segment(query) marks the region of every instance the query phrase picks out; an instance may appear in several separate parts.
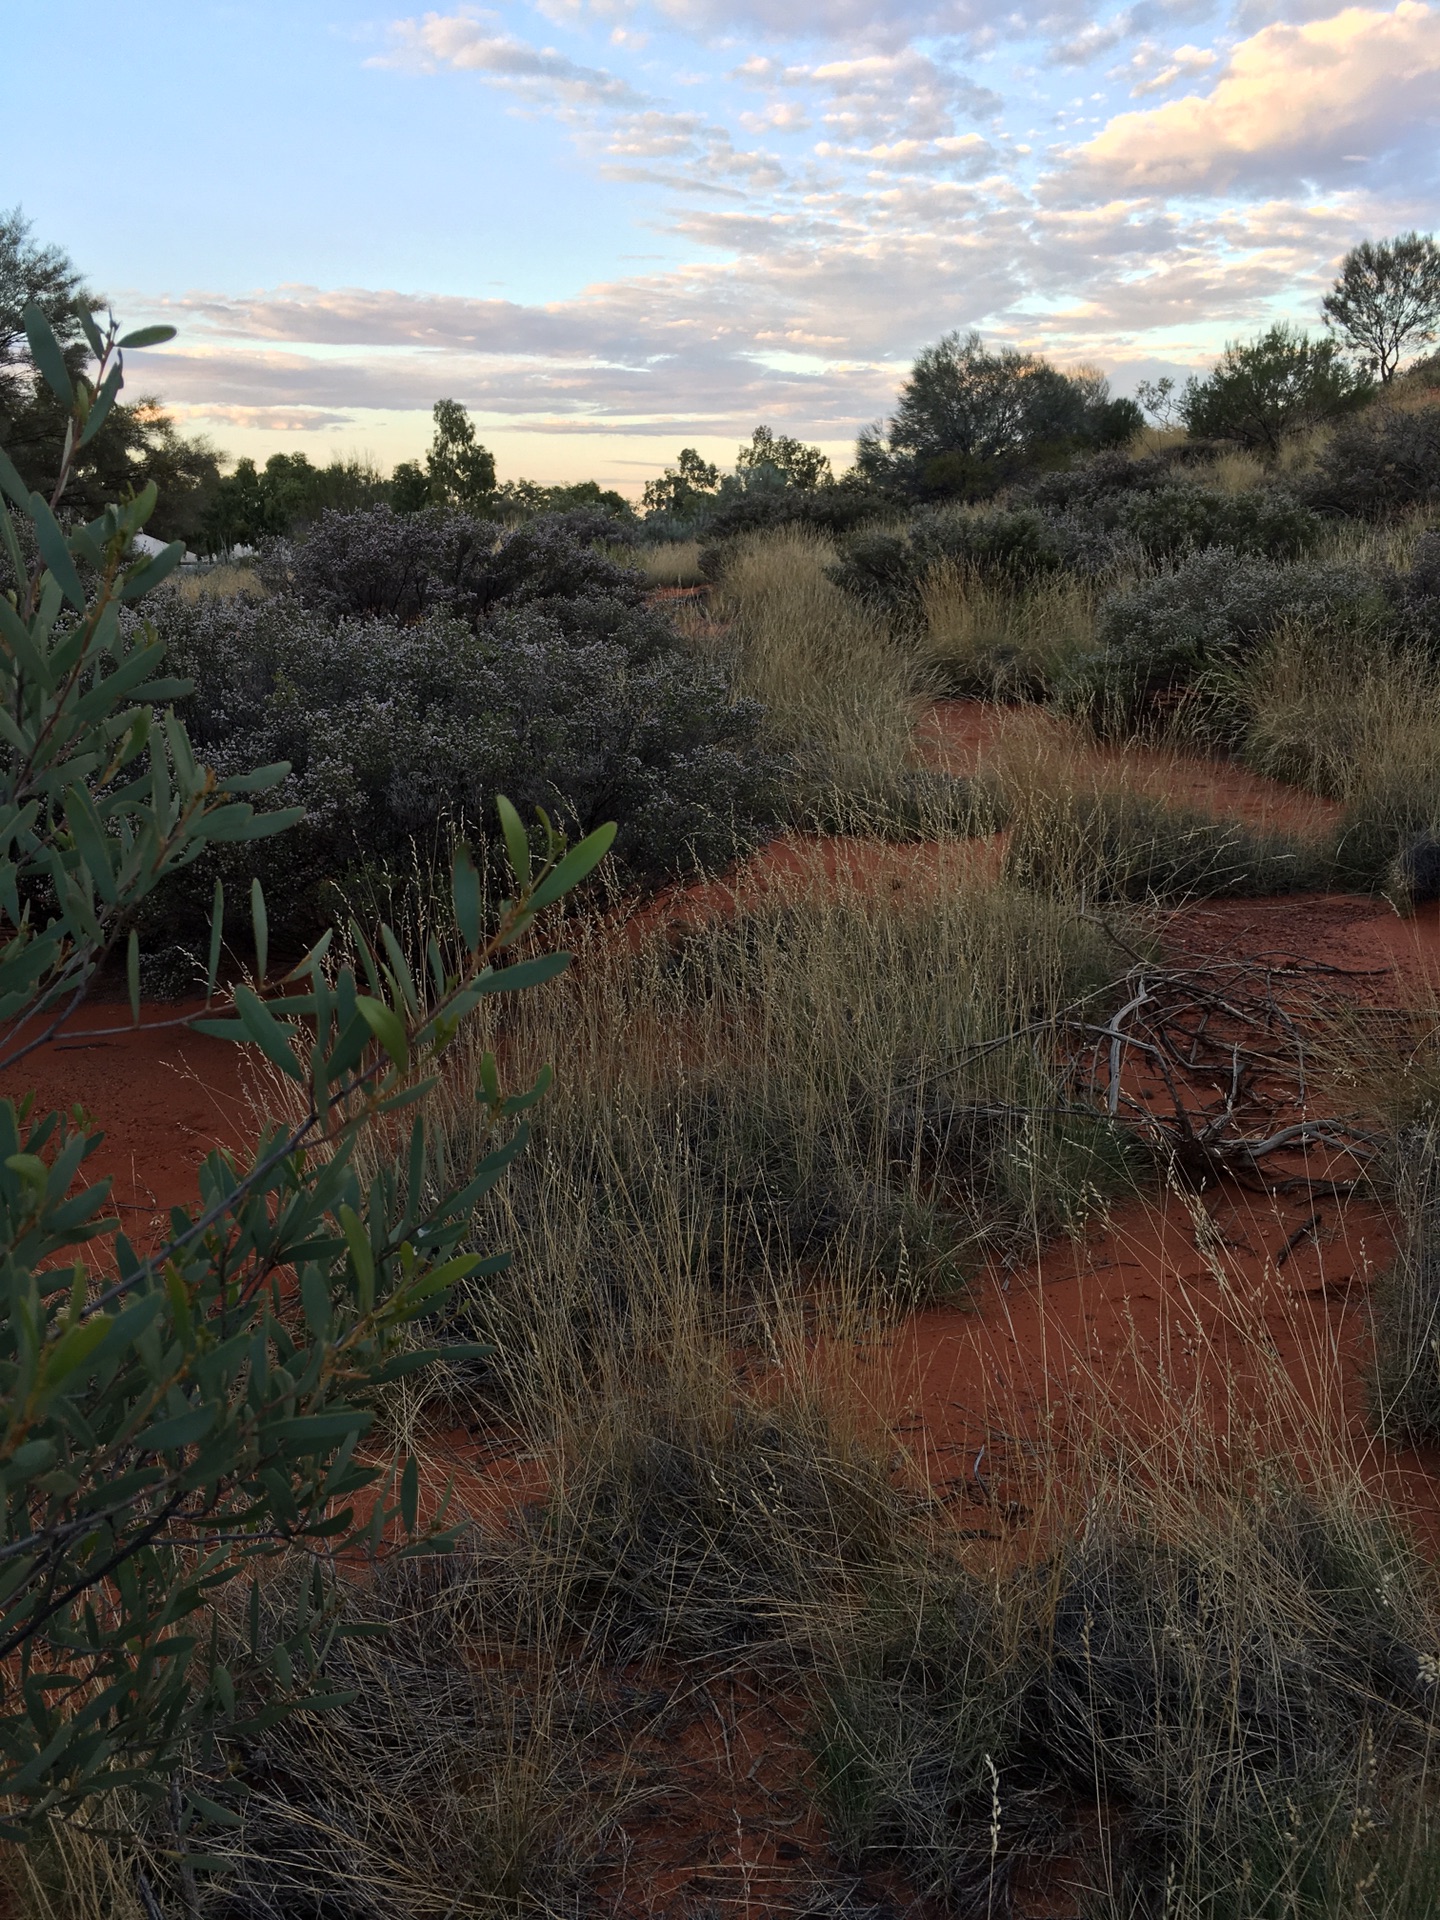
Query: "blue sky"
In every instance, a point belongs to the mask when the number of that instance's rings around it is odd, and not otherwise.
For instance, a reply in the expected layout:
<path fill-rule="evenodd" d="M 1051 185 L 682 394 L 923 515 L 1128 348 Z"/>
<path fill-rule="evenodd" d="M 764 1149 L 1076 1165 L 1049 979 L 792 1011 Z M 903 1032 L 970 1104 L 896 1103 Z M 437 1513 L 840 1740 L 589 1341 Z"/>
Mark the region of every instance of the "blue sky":
<path fill-rule="evenodd" d="M 167 316 L 181 328 L 175 347 L 146 357 L 143 375 L 192 429 L 233 453 L 366 451 L 387 465 L 424 447 L 434 397 L 461 398 L 508 477 L 597 478 L 632 492 L 686 443 L 727 461 L 758 420 L 823 444 L 843 466 L 859 425 L 885 412 L 915 350 L 951 326 L 1046 351 L 1062 364 L 1100 364 L 1122 392 L 1147 373 L 1188 368 L 1279 314 L 1310 320 L 1339 255 L 1358 237 L 1436 225 L 1440 5 L 1338 8 L 1324 0 L 1149 0 L 1096 10 L 1092 0 L 1023 0 L 1007 11 L 972 0 L 563 0 L 389 11 L 338 0 L 164 0 L 116 11 L 87 0 L 0 0 L 8 127 L 0 206 L 21 203 L 40 237 L 61 242 L 128 321 Z"/>

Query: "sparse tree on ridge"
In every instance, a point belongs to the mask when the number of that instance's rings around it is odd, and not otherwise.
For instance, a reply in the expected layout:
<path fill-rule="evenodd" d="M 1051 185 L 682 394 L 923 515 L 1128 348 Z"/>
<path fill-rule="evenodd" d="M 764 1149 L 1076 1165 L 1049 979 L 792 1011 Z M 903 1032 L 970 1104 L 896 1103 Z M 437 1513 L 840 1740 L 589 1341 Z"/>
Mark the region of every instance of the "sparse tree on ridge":
<path fill-rule="evenodd" d="M 1230 439 L 1258 451 L 1276 455 L 1286 437 L 1363 404 L 1373 390 L 1368 374 L 1355 372 L 1333 339 L 1312 340 L 1304 331 L 1279 322 L 1250 342 L 1230 342 L 1209 377 L 1189 379 L 1183 391 L 1179 411 L 1186 430 L 1193 436 Z"/>
<path fill-rule="evenodd" d="M 756 476 L 768 469 L 782 477 L 788 485 L 811 489 L 833 479 L 829 459 L 818 446 L 805 444 L 790 436 L 778 435 L 767 425 L 755 427 L 750 442 L 737 450 L 736 473 L 743 478 Z"/>
<path fill-rule="evenodd" d="M 494 455 L 476 440 L 474 427 L 464 406 L 454 399 L 440 399 L 434 405 L 435 436 L 425 462 L 432 503 L 470 511 L 482 510 L 497 483 Z"/>
<path fill-rule="evenodd" d="M 1440 330 L 1440 250 L 1432 236 L 1413 231 L 1385 241 L 1362 243 L 1345 255 L 1336 283 L 1321 302 L 1326 324 L 1350 352 L 1384 385 L 1392 379 L 1407 348 L 1433 341 Z"/>

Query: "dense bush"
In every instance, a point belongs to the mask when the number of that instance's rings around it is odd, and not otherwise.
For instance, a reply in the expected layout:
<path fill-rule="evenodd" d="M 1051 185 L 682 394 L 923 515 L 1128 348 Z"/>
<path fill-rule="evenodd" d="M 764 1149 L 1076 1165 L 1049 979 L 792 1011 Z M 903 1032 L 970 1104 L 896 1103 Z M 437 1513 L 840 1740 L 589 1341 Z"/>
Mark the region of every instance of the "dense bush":
<path fill-rule="evenodd" d="M 1394 618 L 1384 589 L 1372 576 L 1355 567 L 1309 563 L 1274 564 L 1258 559 L 1241 559 L 1227 550 L 1206 550 L 1165 573 L 1112 596 L 1102 605 L 1097 632 L 1102 650 L 1089 661 L 1076 689 L 1098 725 L 1111 729 L 1137 723 L 1188 691 L 1221 693 L 1219 682 L 1288 619 L 1322 627 L 1338 623 L 1383 630 Z"/>
<path fill-rule="evenodd" d="M 1440 499 L 1440 407 L 1426 406 L 1409 410 L 1377 407 L 1337 430 L 1326 445 L 1304 489 L 1310 506 L 1325 512 L 1380 518 Z"/>
<path fill-rule="evenodd" d="M 497 605 L 602 594 L 634 606 L 644 595 L 643 579 L 594 547 L 595 540 L 614 540 L 613 525 L 605 516 L 587 512 L 540 516 L 507 535 L 493 522 L 461 513 L 398 513 L 383 505 L 365 512 L 325 512 L 302 541 L 277 546 L 264 571 L 269 584 L 326 617 L 377 616 L 406 621 L 431 613 L 445 613 L 475 624 Z"/>
<path fill-rule="evenodd" d="M 1165 560 L 1209 548 L 1224 548 L 1239 554 L 1278 560 L 1297 559 L 1317 545 L 1324 528 L 1319 516 L 1291 495 L 1273 487 L 1233 493 L 1192 485 L 1168 485 L 1155 490 L 1128 494 L 1118 512 L 1118 521 L 1152 560 Z"/>
<path fill-rule="evenodd" d="M 365 864 L 406 864 L 456 820 L 482 830 L 488 795 L 502 789 L 527 811 L 539 804 L 573 827 L 600 817 L 621 819 L 618 853 L 632 871 L 645 876 L 729 859 L 772 816 L 775 767 L 758 748 L 759 708 L 731 698 L 725 675 L 684 652 L 659 614 L 596 595 L 501 609 L 480 627 L 433 612 L 404 625 L 381 617 L 332 619 L 292 596 L 187 603 L 173 596 L 157 617 L 173 666 L 198 684 L 181 708 L 197 742 L 220 769 L 288 760 L 283 803 L 305 808 L 305 819 L 269 864 L 259 852 L 255 867 L 273 878 L 272 917 L 303 937 L 339 904 L 330 886 Z"/>

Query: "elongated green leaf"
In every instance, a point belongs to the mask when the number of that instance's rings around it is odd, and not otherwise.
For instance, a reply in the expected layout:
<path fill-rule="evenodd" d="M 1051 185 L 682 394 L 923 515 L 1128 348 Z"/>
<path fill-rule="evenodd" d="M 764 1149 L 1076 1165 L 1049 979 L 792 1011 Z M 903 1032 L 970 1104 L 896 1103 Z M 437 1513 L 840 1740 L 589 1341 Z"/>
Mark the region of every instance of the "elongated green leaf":
<path fill-rule="evenodd" d="M 304 1074 L 290 1041 L 290 1032 L 276 1020 L 256 994 L 248 987 L 241 985 L 235 989 L 235 1007 L 248 1035 L 259 1045 L 271 1061 L 292 1079 L 303 1083 Z M 196 1027 L 202 1030 L 216 1023 L 195 1022 Z"/>
<path fill-rule="evenodd" d="M 261 883 L 258 876 L 252 879 L 251 896 L 252 928 L 255 948 L 258 980 L 263 984 L 267 970 L 268 958 L 268 915 Z"/>
<path fill-rule="evenodd" d="M 214 1403 L 195 1408 L 161 1421 L 137 1435 L 134 1444 L 139 1451 L 162 1452 L 193 1444 L 208 1433 L 217 1416 L 218 1408 Z"/>
<path fill-rule="evenodd" d="M 452 866 L 452 895 L 457 927 L 468 950 L 473 954 L 481 947 L 481 902 L 479 877 L 468 849 L 462 845 L 457 849 Z"/>
<path fill-rule="evenodd" d="M 80 435 L 78 444 L 83 447 L 88 444 L 102 428 L 123 385 L 123 369 L 118 362 L 107 375 L 96 395 Z"/>
<path fill-rule="evenodd" d="M 68 409 L 74 401 L 74 390 L 61 348 L 48 319 L 40 307 L 32 301 L 24 310 L 23 322 L 34 363 L 58 399 Z"/>
<path fill-rule="evenodd" d="M 0 448 L 0 487 L 19 508 L 28 515 L 30 490 L 24 483 L 8 455 Z"/>
<path fill-rule="evenodd" d="M 614 840 L 617 830 L 617 823 L 611 822 L 596 829 L 560 860 L 550 875 L 537 888 L 529 903 L 536 913 L 556 901 L 588 875 L 604 857 Z"/>
<path fill-rule="evenodd" d="M 547 983 L 566 971 L 571 961 L 571 954 L 561 951 L 523 961 L 501 968 L 488 969 L 477 977 L 472 992 L 478 997 L 498 993 L 516 992 Z"/>
<path fill-rule="evenodd" d="M 185 545 L 179 541 L 170 543 L 150 559 L 127 572 L 120 584 L 119 598 L 127 603 L 138 600 L 168 577 L 184 559 Z"/>
<path fill-rule="evenodd" d="M 165 343 L 176 337 L 176 327 L 165 324 L 156 324 L 133 330 L 120 338 L 117 344 L 121 350 L 134 350 Z"/>
<path fill-rule="evenodd" d="M 527 833 L 516 809 L 504 795 L 496 795 L 495 804 L 517 893 L 522 894 L 528 889 L 531 869 L 531 852 Z"/>
<path fill-rule="evenodd" d="M 380 1045 L 398 1068 L 403 1071 L 408 1067 L 409 1049 L 404 1024 L 393 1010 L 381 1000 L 368 995 L 356 995 L 356 1010 Z"/>
<path fill-rule="evenodd" d="M 224 892 L 222 880 L 217 876 L 215 883 L 212 905 L 209 952 L 206 979 L 206 998 L 208 1003 L 214 994 L 222 948 L 224 919 Z"/>
<path fill-rule="evenodd" d="M 103 1316 L 96 1317 L 69 1328 L 53 1349 L 46 1363 L 43 1379 L 46 1387 L 54 1388 L 81 1368 L 105 1339 L 110 1329 L 110 1322 Z"/>
<path fill-rule="evenodd" d="M 63 534 L 49 506 L 39 493 L 31 492 L 28 508 L 42 557 L 62 595 L 78 610 L 84 611 L 85 595 Z"/>

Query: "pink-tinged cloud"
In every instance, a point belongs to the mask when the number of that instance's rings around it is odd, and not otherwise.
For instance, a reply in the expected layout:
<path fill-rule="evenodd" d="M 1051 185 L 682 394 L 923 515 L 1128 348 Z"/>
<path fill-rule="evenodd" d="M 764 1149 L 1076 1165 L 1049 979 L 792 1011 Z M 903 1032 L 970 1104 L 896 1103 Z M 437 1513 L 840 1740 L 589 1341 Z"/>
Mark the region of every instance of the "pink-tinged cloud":
<path fill-rule="evenodd" d="M 1235 47 L 1212 92 L 1117 116 L 1092 140 L 1072 152 L 1060 188 L 1087 192 L 1102 182 L 1111 192 L 1213 194 L 1306 181 L 1320 183 L 1357 178 L 1360 169 L 1415 146 L 1440 117 L 1440 8 L 1403 0 L 1391 12 L 1356 6 L 1304 25 L 1271 24 Z"/>

